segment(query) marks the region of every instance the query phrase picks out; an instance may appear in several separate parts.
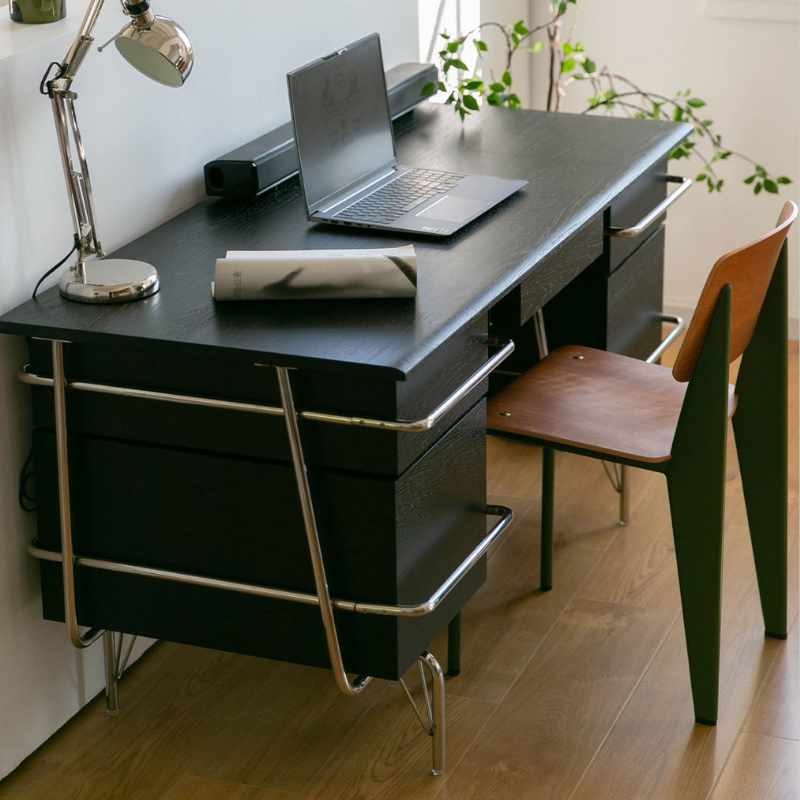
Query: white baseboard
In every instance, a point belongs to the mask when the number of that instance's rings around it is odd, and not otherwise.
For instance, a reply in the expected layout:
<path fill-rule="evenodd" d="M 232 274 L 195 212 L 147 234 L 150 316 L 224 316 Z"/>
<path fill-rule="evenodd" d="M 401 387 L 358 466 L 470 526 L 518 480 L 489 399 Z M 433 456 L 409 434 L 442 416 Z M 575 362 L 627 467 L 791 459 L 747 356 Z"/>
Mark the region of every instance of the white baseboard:
<path fill-rule="evenodd" d="M 664 313 L 684 317 L 688 323 L 691 319 L 694 312 L 694 306 L 683 305 L 675 303 L 664 303 Z M 792 341 L 798 341 L 800 338 L 800 320 L 796 317 L 790 317 L 788 321 L 788 338 Z"/>

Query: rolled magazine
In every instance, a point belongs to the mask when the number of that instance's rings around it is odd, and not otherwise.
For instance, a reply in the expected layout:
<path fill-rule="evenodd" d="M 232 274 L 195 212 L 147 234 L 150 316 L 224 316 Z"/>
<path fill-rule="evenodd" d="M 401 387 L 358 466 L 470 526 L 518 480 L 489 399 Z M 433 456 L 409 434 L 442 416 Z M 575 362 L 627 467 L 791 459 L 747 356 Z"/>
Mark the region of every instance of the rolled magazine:
<path fill-rule="evenodd" d="M 225 258 L 217 260 L 211 296 L 217 301 L 328 299 L 408 298 L 416 296 L 417 270 L 417 257 L 412 244 L 403 247 L 380 249 L 297 251 L 229 251 Z"/>

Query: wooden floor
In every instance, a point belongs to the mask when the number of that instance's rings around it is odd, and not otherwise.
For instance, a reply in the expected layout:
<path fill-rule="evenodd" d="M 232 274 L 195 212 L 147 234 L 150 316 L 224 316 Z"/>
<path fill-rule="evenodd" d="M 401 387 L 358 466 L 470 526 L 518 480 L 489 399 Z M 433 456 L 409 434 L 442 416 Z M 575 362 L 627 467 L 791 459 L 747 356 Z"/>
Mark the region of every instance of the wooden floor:
<path fill-rule="evenodd" d="M 764 638 L 735 451 L 730 437 L 725 561 L 720 723 L 714 728 L 694 725 L 677 580 L 664 477 L 651 473 L 634 472 L 631 526 L 616 525 L 616 498 L 598 462 L 557 454 L 555 589 L 547 594 L 538 593 L 540 451 L 508 442 L 490 439 L 490 489 L 493 500 L 512 506 L 518 514 L 512 531 L 491 557 L 489 581 L 465 610 L 463 673 L 447 683 L 448 770 L 442 779 L 429 775 L 430 746 L 397 685 L 379 681 L 356 700 L 340 697 L 328 672 L 166 643 L 157 646 L 126 674 L 121 686 L 122 714 L 110 719 L 98 698 L 0 784 L 1 800 L 269 800 L 359 798 L 466 800 L 646 800 L 773 800 L 797 798 L 800 713 L 798 698 L 798 452 L 798 354 L 794 346 L 791 364 L 790 606 L 791 632 L 787 643 Z M 443 637 L 431 649 L 444 664 L 447 653 Z"/>

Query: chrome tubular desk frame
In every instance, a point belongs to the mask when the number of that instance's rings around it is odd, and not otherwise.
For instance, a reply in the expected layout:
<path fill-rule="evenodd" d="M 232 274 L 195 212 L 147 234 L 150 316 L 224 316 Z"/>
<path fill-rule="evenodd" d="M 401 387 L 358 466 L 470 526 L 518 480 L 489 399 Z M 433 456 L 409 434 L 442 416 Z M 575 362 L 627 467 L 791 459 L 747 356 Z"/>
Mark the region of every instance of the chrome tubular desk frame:
<path fill-rule="evenodd" d="M 54 391 L 61 543 L 61 552 L 42 549 L 33 542 L 28 549 L 38 559 L 62 562 L 65 619 L 70 642 L 78 649 L 86 648 L 103 636 L 106 672 L 106 692 L 108 713 L 116 714 L 119 710 L 117 685 L 131 652 L 133 639 L 122 656 L 122 634 L 115 639 L 114 632 L 93 628 L 81 635 L 77 617 L 75 582 L 75 566 L 137 575 L 318 606 L 321 613 L 331 665 L 337 687 L 345 696 L 357 696 L 373 679 L 368 676 L 358 676 L 352 682 L 345 672 L 334 617 L 334 609 L 359 613 L 418 618 L 433 612 L 508 526 L 514 513 L 504 506 L 488 506 L 485 514 L 502 517 L 428 600 L 416 605 L 386 605 L 331 598 L 328 586 L 298 425 L 298 419 L 410 433 L 430 430 L 453 408 L 514 351 L 514 342 L 487 336 L 486 343 L 501 349 L 426 417 L 415 421 L 381 420 L 296 410 L 291 389 L 290 368 L 275 366 L 281 397 L 281 407 L 227 401 L 84 382 L 68 382 L 64 367 L 64 341 L 52 340 L 53 379 L 35 375 L 24 369 L 19 376 L 22 381 L 35 386 L 52 386 Z M 75 555 L 73 547 L 70 499 L 66 402 L 67 389 L 285 417 L 292 459 L 315 582 L 316 594 L 311 594 Z M 432 654 L 424 652 L 418 659 L 427 716 L 425 720 L 401 678 L 401 683 L 426 733 L 432 737 L 432 772 L 439 776 L 445 771 L 445 703 L 443 670 Z M 431 672 L 432 694 L 430 698 L 423 668 Z"/>

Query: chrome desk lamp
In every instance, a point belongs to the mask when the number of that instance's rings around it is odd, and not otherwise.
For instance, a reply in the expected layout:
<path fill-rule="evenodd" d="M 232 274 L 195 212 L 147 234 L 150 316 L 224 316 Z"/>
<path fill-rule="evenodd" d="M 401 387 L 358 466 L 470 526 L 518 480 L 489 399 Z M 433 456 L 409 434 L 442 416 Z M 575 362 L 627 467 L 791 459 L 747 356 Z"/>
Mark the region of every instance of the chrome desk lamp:
<path fill-rule="evenodd" d="M 42 82 L 42 91 L 51 98 L 74 224 L 77 262 L 63 273 L 60 280 L 60 294 L 68 299 L 86 303 L 114 303 L 144 298 L 158 292 L 159 280 L 155 267 L 144 262 L 120 259 L 102 259 L 104 252 L 98 239 L 89 173 L 74 106 L 77 95 L 70 89 L 76 74 L 94 41 L 91 34 L 105 0 L 91 0 L 77 36 L 62 63 L 52 63 Z M 149 0 L 120 0 L 123 11 L 131 19 L 115 37 L 98 49 L 102 50 L 113 41 L 121 55 L 135 68 L 158 83 L 179 88 L 191 72 L 193 60 L 192 43 L 183 28 L 170 19 L 152 14 Z M 77 158 L 79 169 L 74 168 L 73 151 Z M 53 78 L 49 77 L 53 68 L 58 68 Z"/>

